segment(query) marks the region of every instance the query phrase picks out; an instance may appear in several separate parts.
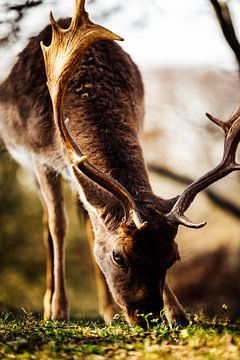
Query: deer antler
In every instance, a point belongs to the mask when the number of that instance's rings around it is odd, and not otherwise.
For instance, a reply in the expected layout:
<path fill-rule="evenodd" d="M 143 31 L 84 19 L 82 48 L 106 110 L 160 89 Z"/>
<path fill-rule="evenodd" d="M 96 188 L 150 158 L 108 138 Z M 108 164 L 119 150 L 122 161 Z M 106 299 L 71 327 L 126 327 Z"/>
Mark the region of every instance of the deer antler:
<path fill-rule="evenodd" d="M 185 190 L 179 197 L 171 211 L 166 216 L 168 222 L 177 225 L 181 224 L 191 228 L 199 228 L 204 226 L 207 222 L 203 222 L 198 224 L 193 223 L 183 214 L 189 207 L 192 202 L 195 198 L 197 194 L 210 185 L 234 171 L 240 170 L 240 165 L 236 161 L 236 156 L 237 150 L 240 140 L 240 107 L 238 106 L 236 110 L 230 115 L 226 122 L 220 120 L 207 113 L 206 116 L 213 122 L 222 128 L 225 134 L 224 149 L 222 160 L 220 162 L 215 168 L 210 171 L 188 186 Z"/>
<path fill-rule="evenodd" d="M 74 13 L 69 28 L 65 29 L 61 28 L 54 19 L 52 13 L 50 13 L 50 20 L 52 28 L 52 40 L 50 46 L 46 47 L 41 41 L 41 46 L 44 57 L 47 78 L 47 82 L 53 106 L 54 119 L 64 145 L 67 149 L 68 153 L 76 178 L 79 180 L 79 174 L 82 172 L 89 178 L 117 197 L 123 205 L 125 213 L 125 219 L 129 222 L 133 221 L 139 230 L 147 224 L 142 221 L 136 205 L 133 199 L 126 189 L 115 180 L 98 169 L 88 161 L 71 137 L 67 129 L 63 120 L 63 100 L 66 90 L 68 82 L 74 69 L 80 61 L 86 49 L 92 45 L 96 40 L 123 40 L 122 38 L 103 27 L 90 21 L 87 13 L 84 8 L 85 0 L 76 0 Z"/>

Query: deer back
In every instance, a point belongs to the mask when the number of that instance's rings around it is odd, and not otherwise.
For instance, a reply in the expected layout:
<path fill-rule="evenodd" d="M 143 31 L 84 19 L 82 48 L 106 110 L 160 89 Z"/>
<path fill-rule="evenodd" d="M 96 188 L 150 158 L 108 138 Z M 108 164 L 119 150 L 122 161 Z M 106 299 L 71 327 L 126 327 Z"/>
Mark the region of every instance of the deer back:
<path fill-rule="evenodd" d="M 129 57 L 114 41 L 98 41 L 87 50 L 81 62 L 69 82 L 68 89 L 64 101 L 64 117 L 70 117 L 71 121 L 69 128 L 71 135 L 82 150 L 96 165 L 106 172 L 113 171 L 113 175 L 121 182 L 121 173 L 114 174 L 114 169 L 124 168 L 132 173 L 136 171 L 139 160 L 142 156 L 137 138 L 143 117 L 143 87 L 140 74 L 136 66 Z M 46 83 L 46 77 L 43 58 L 39 44 L 42 40 L 47 46 L 51 41 L 51 27 L 47 26 L 38 36 L 32 38 L 27 46 L 20 54 L 18 59 L 9 76 L 0 88 L 0 132 L 10 152 L 15 153 L 20 146 L 35 156 L 39 156 L 57 171 L 63 173 L 64 151 L 53 120 L 51 103 Z M 61 19 L 59 22 L 62 27 L 67 27 L 71 19 Z M 139 172 L 145 172 L 141 165 Z"/>

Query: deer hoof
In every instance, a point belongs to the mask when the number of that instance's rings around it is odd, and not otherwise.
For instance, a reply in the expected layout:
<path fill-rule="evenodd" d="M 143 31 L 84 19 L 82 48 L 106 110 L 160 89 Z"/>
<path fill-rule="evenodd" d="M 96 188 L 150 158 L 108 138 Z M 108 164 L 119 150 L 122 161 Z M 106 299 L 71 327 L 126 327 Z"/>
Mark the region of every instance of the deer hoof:
<path fill-rule="evenodd" d="M 184 318 L 175 320 L 170 324 L 171 328 L 175 328 L 182 329 L 186 328 L 189 324 L 189 321 L 187 317 Z"/>
<path fill-rule="evenodd" d="M 189 320 L 186 314 L 184 313 L 182 314 L 174 317 L 170 317 L 166 315 L 168 323 L 171 328 L 177 328 L 182 329 L 188 326 L 189 324 Z"/>
<path fill-rule="evenodd" d="M 44 320 L 50 320 L 51 318 L 51 311 L 52 305 L 51 307 L 52 301 L 52 291 L 50 289 L 46 289 L 44 296 L 43 302 L 44 316 Z"/>
<path fill-rule="evenodd" d="M 103 317 L 104 321 L 107 324 L 105 325 L 109 325 L 112 322 L 114 317 L 116 314 L 116 310 L 115 310 L 113 305 L 110 305 L 106 307 L 100 311 L 101 316 Z"/>
<path fill-rule="evenodd" d="M 65 321 L 69 320 L 69 312 L 67 299 L 63 297 L 58 297 L 53 295 L 52 302 L 52 310 L 51 319 L 54 320 Z"/>

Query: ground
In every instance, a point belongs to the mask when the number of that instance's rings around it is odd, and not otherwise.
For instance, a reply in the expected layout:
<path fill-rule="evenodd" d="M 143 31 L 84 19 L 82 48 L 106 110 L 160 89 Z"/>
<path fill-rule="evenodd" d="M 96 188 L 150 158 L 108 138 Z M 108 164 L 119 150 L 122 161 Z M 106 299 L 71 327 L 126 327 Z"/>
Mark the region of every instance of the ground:
<path fill-rule="evenodd" d="M 110 326 L 106 326 L 99 320 L 81 320 L 73 322 L 61 322 L 41 321 L 39 316 L 25 313 L 21 316 L 16 317 L 11 313 L 2 313 L 0 321 L 0 359 L 32 359 L 36 360 L 67 359 L 79 360 L 84 359 L 127 359 L 134 360 L 181 359 L 219 359 L 240 359 L 240 322 L 231 323 L 224 319 L 215 319 L 211 321 L 203 320 L 201 316 L 195 315 L 186 329 L 171 328 L 166 324 L 158 323 L 150 324 L 146 316 L 146 330 L 139 327 L 131 327 L 119 318 Z"/>

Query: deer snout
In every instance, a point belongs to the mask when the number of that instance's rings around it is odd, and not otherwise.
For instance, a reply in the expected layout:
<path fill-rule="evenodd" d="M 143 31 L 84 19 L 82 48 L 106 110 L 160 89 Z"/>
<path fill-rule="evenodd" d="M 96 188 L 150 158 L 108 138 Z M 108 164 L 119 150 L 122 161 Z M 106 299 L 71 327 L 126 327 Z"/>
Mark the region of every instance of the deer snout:
<path fill-rule="evenodd" d="M 159 298 L 158 301 L 154 301 L 141 303 L 135 303 L 130 305 L 127 310 L 127 317 L 130 323 L 134 325 L 138 325 L 144 327 L 146 327 L 152 324 L 152 320 L 155 319 L 159 319 L 160 317 L 160 312 L 162 311 L 163 307 L 163 299 Z"/>

